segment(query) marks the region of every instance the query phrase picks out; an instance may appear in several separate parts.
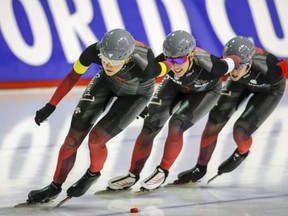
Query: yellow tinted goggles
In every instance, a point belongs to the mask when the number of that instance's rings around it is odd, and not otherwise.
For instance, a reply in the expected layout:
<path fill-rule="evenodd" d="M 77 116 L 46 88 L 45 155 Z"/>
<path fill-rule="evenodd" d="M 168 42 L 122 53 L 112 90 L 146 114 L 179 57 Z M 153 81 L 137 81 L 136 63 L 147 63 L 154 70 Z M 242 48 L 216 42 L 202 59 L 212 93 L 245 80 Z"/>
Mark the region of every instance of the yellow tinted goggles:
<path fill-rule="evenodd" d="M 99 58 L 106 64 L 109 64 L 113 66 L 118 66 L 122 64 L 125 64 L 126 63 L 128 59 L 122 60 L 112 60 L 106 57 L 102 54 L 100 54 L 102 53 L 98 54 Z"/>

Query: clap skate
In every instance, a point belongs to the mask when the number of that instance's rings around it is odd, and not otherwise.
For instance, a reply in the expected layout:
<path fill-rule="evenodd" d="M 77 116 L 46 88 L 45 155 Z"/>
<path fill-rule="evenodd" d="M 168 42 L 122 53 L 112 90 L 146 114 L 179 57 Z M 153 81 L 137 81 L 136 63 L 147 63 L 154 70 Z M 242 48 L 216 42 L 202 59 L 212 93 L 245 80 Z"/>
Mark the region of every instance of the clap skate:
<path fill-rule="evenodd" d="M 196 164 L 193 168 L 182 172 L 178 174 L 178 179 L 173 182 L 172 184 L 176 185 L 181 184 L 193 183 L 197 182 L 206 174 L 207 170 L 207 166 L 203 166 L 199 164 Z"/>
<path fill-rule="evenodd" d="M 113 178 L 109 180 L 108 185 L 105 189 L 96 191 L 94 194 L 94 195 L 105 194 L 112 192 L 127 192 L 132 190 L 132 188 L 131 188 L 139 179 L 140 178 L 139 175 L 134 175 L 133 173 L 129 172 L 125 175 L 119 176 Z"/>
<path fill-rule="evenodd" d="M 95 173 L 91 173 L 88 169 L 84 175 L 75 183 L 72 186 L 68 188 L 67 193 L 67 197 L 60 202 L 59 203 L 56 207 L 59 207 L 69 200 L 73 197 L 79 197 L 83 195 L 95 182 L 100 176 L 101 175 L 100 172 Z"/>
<path fill-rule="evenodd" d="M 159 166 L 157 166 L 157 167 L 151 175 L 145 179 L 139 184 L 141 184 L 140 191 L 145 192 L 154 190 L 160 187 L 165 181 L 169 173 L 169 171 L 163 169 Z"/>
<path fill-rule="evenodd" d="M 134 175 L 133 173 L 129 172 L 128 173 L 128 174 L 116 177 L 109 180 L 107 189 L 112 190 L 125 190 L 133 186 L 139 179 L 139 175 Z"/>
<path fill-rule="evenodd" d="M 232 171 L 238 167 L 244 160 L 248 155 L 250 152 L 248 151 L 247 153 L 243 154 L 238 153 L 238 152 L 237 148 L 230 157 L 221 164 L 218 168 L 218 173 L 207 182 L 207 184 L 208 184 L 217 177 L 223 174 L 224 173 L 228 173 Z"/>
<path fill-rule="evenodd" d="M 50 202 L 56 198 L 60 193 L 62 189 L 60 188 L 62 187 L 57 187 L 53 182 L 47 186 L 43 188 L 38 190 L 34 190 L 30 192 L 29 191 L 28 198 L 25 203 L 20 203 L 15 206 L 15 207 L 30 206 L 28 205 L 42 204 Z"/>

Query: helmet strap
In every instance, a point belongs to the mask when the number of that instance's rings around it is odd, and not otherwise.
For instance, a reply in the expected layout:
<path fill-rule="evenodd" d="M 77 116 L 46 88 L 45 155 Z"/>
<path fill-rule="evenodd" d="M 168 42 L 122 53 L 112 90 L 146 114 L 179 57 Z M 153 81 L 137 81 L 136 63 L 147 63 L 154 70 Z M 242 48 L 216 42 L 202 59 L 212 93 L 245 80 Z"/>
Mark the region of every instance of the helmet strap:
<path fill-rule="evenodd" d="M 193 61 L 194 55 L 194 51 L 192 51 L 189 55 L 188 60 L 189 58 L 189 66 L 187 71 L 189 71 L 192 67 L 194 62 Z"/>
<path fill-rule="evenodd" d="M 129 63 L 131 60 L 131 56 L 125 60 L 125 64 Z"/>
<path fill-rule="evenodd" d="M 249 72 L 252 66 L 252 60 L 247 67 L 246 69 L 246 73 L 245 74 Z"/>

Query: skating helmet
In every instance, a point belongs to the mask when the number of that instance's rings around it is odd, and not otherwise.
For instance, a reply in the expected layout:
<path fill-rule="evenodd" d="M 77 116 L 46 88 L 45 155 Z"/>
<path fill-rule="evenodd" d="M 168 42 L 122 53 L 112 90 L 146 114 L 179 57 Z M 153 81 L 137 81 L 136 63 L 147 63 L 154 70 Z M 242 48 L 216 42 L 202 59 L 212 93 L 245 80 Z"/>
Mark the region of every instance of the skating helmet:
<path fill-rule="evenodd" d="M 245 37 L 241 36 L 236 36 L 228 41 L 224 47 L 223 55 L 226 56 L 232 55 L 236 55 L 240 57 L 241 58 L 240 63 L 240 64 L 244 64 L 249 62 L 254 54 L 255 52 L 255 48 L 252 42 L 252 41 Z"/>
<path fill-rule="evenodd" d="M 103 55 L 107 58 L 111 60 L 124 60 L 130 57 L 133 52 L 135 48 L 135 41 L 132 35 L 127 31 L 123 29 L 113 29 L 113 30 L 106 32 L 99 44 L 100 52 Z"/>
<path fill-rule="evenodd" d="M 187 32 L 182 30 L 176 30 L 178 31 L 174 31 L 168 35 L 167 36 L 164 41 L 163 44 L 163 54 L 166 56 L 171 57 L 175 57 L 184 56 L 189 54 L 195 49 L 196 45 L 196 44 L 195 40 L 193 36 Z"/>

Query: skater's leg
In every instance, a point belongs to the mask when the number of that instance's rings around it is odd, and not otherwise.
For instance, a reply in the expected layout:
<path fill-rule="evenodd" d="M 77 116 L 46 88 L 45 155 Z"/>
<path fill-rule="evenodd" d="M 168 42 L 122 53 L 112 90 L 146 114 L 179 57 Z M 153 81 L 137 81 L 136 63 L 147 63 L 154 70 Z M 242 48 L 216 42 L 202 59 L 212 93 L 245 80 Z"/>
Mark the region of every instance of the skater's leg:
<path fill-rule="evenodd" d="M 89 130 L 86 131 L 78 132 L 71 128 L 68 133 L 63 144 L 60 149 L 58 157 L 58 160 L 55 173 L 54 174 L 53 182 L 57 184 L 63 184 L 65 181 L 69 172 L 70 172 L 74 165 L 76 159 L 77 151 L 77 150 L 81 144 L 86 135 L 88 131 Z"/>
<path fill-rule="evenodd" d="M 81 179 L 71 186 L 67 191 L 68 196 L 80 196 L 84 194 L 92 185 L 98 178 L 102 169 L 107 158 L 107 150 L 106 143 L 112 138 L 121 132 L 133 121 L 134 121 L 141 111 L 142 111 L 149 100 L 149 98 L 142 96 L 131 96 L 129 97 L 118 97 L 114 102 L 110 109 L 104 117 L 94 126 L 89 135 L 89 139 L 90 163 L 90 167 Z M 129 104 L 129 107 L 126 105 Z"/>

